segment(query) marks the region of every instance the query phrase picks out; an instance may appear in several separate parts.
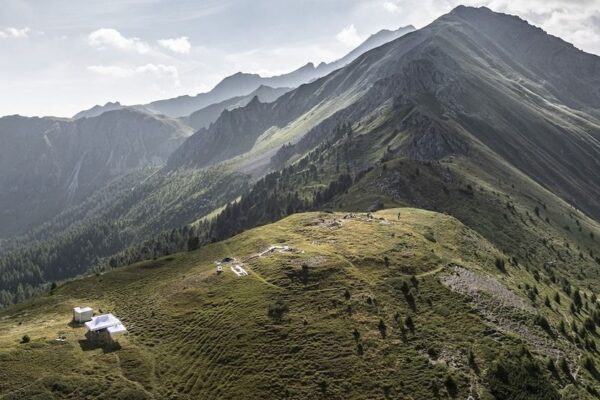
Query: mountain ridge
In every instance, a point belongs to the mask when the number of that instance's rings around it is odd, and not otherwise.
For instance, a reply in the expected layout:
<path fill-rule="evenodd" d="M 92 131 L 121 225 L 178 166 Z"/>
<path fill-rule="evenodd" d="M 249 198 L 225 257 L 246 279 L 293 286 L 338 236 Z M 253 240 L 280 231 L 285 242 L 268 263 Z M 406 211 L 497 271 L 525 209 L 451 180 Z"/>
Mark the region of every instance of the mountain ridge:
<path fill-rule="evenodd" d="M 522 64 L 515 64 L 520 58 L 509 57 L 506 62 L 499 61 L 507 51 L 489 42 L 488 36 L 498 28 L 487 22 L 476 26 L 465 22 L 463 9 L 458 8 L 430 25 L 410 35 L 402 37 L 364 54 L 347 66 L 325 77 L 287 93 L 268 106 L 267 120 L 259 118 L 256 126 L 248 125 L 254 110 L 237 109 L 235 115 L 243 124 L 247 139 L 237 150 L 229 148 L 221 157 L 218 149 L 211 146 L 211 142 L 234 133 L 227 131 L 229 123 L 221 125 L 218 120 L 207 130 L 201 130 L 188 139 L 188 143 L 173 154 L 168 163 L 169 168 L 193 165 L 209 165 L 246 152 L 255 140 L 268 129 L 281 129 L 322 102 L 358 93 L 356 103 L 345 110 L 342 106 L 338 111 L 343 120 L 353 108 L 360 114 L 385 105 L 386 101 L 415 103 L 415 96 L 429 96 L 427 114 L 436 115 L 441 107 L 452 115 L 436 116 L 439 131 L 451 129 L 447 133 L 471 130 L 471 137 L 492 148 L 527 172 L 534 173 L 538 181 L 552 188 L 571 187 L 561 192 L 563 196 L 571 194 L 570 200 L 598 218 L 600 208 L 587 198 L 590 190 L 599 194 L 600 184 L 595 180 L 593 186 L 584 187 L 584 176 L 592 176 L 597 162 L 593 155 L 598 149 L 600 133 L 595 99 L 600 99 L 600 81 L 595 74 L 574 74 L 567 72 L 553 78 L 548 74 L 540 74 L 544 83 L 520 66 L 540 68 L 556 51 L 553 46 L 557 44 L 574 53 L 591 73 L 600 67 L 600 57 L 583 53 L 548 36 L 540 30 L 515 17 L 497 14 L 487 9 L 468 9 L 472 19 L 474 14 L 509 21 L 504 33 L 514 30 L 534 33 L 530 41 L 531 45 L 546 37 L 551 42 L 549 51 L 531 56 L 526 50 L 512 54 L 522 56 Z M 499 142 L 498 138 L 512 137 L 522 143 L 519 152 L 527 152 L 527 158 L 515 154 L 514 147 L 507 151 L 508 141 Z M 549 160 L 559 165 L 566 177 L 544 175 L 544 171 L 550 171 Z M 469 107 L 494 115 L 495 126 L 481 119 L 481 114 L 470 114 Z M 569 135 L 576 141 L 569 145 L 571 161 L 562 162 L 561 158 Z M 564 102 L 578 108 L 571 111 L 560 110 L 547 100 Z M 544 138 L 539 134 L 526 137 L 518 132 L 524 129 L 528 132 L 548 131 L 552 139 Z M 527 118 L 510 120 L 505 117 L 512 112 L 532 114 Z M 548 153 L 543 155 L 527 149 L 533 144 Z M 514 84 L 513 77 L 518 71 L 524 79 L 522 83 Z M 449 117 L 461 125 L 451 127 L 443 121 Z M 493 137 L 483 132 L 504 129 L 503 133 Z M 560 155 L 551 141 L 563 141 Z M 584 113 L 591 109 L 587 123 L 576 113 Z M 575 161 L 575 150 L 576 145 L 583 161 Z M 211 157 L 193 153 L 196 147 Z M 315 129 L 328 118 L 334 117 L 315 120 Z M 579 90 L 587 77 L 587 91 Z M 305 132 L 301 132 L 292 142 L 302 139 Z M 483 56 L 471 49 L 485 49 Z M 477 90 L 480 86 L 485 88 L 490 94 Z M 527 107 L 520 106 L 521 99 L 525 99 Z M 564 94 L 559 97 L 554 95 L 562 90 Z"/>
<path fill-rule="evenodd" d="M 238 72 L 221 80 L 211 91 L 194 95 L 184 95 L 169 99 L 159 100 L 141 105 L 128 106 L 159 114 L 163 114 L 173 117 L 184 117 L 209 105 L 222 102 L 235 97 L 246 96 L 262 85 L 274 87 L 296 87 L 327 74 L 338 68 L 342 67 L 362 53 L 404 34 L 414 31 L 414 27 L 410 26 L 401 27 L 394 31 L 382 30 L 372 35 L 355 49 L 340 59 L 329 63 L 322 63 L 317 66 L 310 62 L 288 73 L 269 77 L 263 77 L 258 74 Z M 100 113 L 106 105 L 110 110 L 117 106 L 121 106 L 119 102 L 114 103 L 108 103 L 104 106 L 95 106 L 90 109 L 76 114 L 74 118 Z"/>
<path fill-rule="evenodd" d="M 273 101 L 293 88 L 273 88 L 262 84 L 247 96 L 239 96 L 228 99 L 222 102 L 212 104 L 199 110 L 195 111 L 188 116 L 183 118 L 190 126 L 197 130 L 202 128 L 206 128 L 211 124 L 216 121 L 223 111 L 242 107 L 248 104 L 256 96 L 261 102 L 268 103 Z"/>

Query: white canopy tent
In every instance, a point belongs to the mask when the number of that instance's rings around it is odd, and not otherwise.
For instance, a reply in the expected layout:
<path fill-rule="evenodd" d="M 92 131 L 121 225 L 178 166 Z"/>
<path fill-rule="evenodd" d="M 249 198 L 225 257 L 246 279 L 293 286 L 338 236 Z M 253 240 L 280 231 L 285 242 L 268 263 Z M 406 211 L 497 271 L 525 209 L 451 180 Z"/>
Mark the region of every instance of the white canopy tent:
<path fill-rule="evenodd" d="M 90 307 L 75 307 L 73 310 L 73 321 L 77 322 L 78 323 L 84 322 L 92 320 L 93 316 L 93 309 Z"/>
<path fill-rule="evenodd" d="M 85 323 L 86 328 L 91 332 L 96 332 L 101 331 L 106 329 L 111 336 L 123 334 L 127 333 L 127 330 L 120 320 L 110 313 L 101 315 L 92 318 L 92 320 Z"/>
<path fill-rule="evenodd" d="M 107 328 L 108 331 L 111 336 L 115 336 L 128 333 L 127 332 L 127 330 L 124 325 L 121 324 L 117 325 Z"/>

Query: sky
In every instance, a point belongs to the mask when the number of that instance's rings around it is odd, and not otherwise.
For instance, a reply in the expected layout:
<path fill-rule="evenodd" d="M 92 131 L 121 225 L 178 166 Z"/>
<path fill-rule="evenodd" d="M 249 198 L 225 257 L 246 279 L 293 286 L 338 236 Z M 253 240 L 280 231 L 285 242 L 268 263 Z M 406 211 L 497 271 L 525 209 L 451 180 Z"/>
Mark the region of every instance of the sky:
<path fill-rule="evenodd" d="M 288 72 L 310 62 L 332 61 L 343 56 L 372 34 L 382 29 L 394 29 L 411 24 L 420 28 L 459 5 L 485 5 L 493 10 L 517 15 L 588 52 L 600 55 L 600 0 L 422 0 L 418 1 L 394 0 L 0 0 L 0 115 L 53 116 L 69 117 L 81 110 L 110 101 L 119 101 L 123 104 L 141 104 L 160 99 L 208 91 L 223 78 L 239 71 L 257 73 L 266 76 Z"/>

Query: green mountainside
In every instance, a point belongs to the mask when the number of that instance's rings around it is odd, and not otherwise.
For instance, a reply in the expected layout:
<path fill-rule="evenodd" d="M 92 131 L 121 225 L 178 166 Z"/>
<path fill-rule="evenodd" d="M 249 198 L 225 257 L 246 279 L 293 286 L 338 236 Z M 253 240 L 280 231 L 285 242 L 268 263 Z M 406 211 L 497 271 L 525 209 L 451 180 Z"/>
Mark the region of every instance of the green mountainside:
<path fill-rule="evenodd" d="M 49 295 L 0 312 L 0 388 L 5 398 L 290 398 L 372 399 L 381 398 L 492 398 L 585 399 L 597 394 L 594 320 L 600 313 L 592 291 L 551 280 L 552 271 L 532 270 L 525 264 L 514 265 L 506 254 L 452 217 L 422 210 L 403 208 L 377 212 L 371 220 L 366 214 L 322 213 L 299 214 L 195 251 L 121 268 L 109 273 L 74 281 L 56 289 Z M 114 313 L 129 327 L 129 336 L 119 339 L 120 350 L 87 347 L 81 327 L 69 326 L 72 306 L 85 305 Z M 222 274 L 216 274 L 214 261 L 233 256 L 250 275 L 237 277 L 226 264 Z M 25 334 L 31 341 L 19 344 Z M 582 302 L 573 313 L 569 308 Z"/>
<path fill-rule="evenodd" d="M 160 248 L 159 254 L 168 254 L 186 248 L 187 238 L 183 239 L 177 229 L 191 221 L 197 220 L 242 193 L 247 186 L 248 178 L 242 174 L 233 174 L 215 169 L 182 171 L 165 175 L 158 173 L 158 169 L 146 169 L 117 180 L 89 198 L 76 207 L 72 207 L 28 234 L 4 245 L 4 254 L 0 259 L 0 306 L 20 301 L 48 288 L 51 282 L 60 282 L 88 272 L 92 269 L 108 266 L 110 257 L 134 245 L 140 244 L 142 248 L 145 240 L 156 237 L 158 232 L 166 232 L 169 242 Z M 142 250 L 143 257 L 153 257 L 154 253 L 150 254 Z"/>

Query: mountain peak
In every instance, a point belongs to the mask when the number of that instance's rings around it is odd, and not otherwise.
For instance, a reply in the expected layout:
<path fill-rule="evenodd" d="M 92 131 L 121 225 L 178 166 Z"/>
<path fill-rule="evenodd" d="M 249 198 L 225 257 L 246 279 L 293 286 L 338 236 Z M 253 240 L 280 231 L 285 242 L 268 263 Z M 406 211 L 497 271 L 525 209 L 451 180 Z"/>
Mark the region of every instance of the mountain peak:
<path fill-rule="evenodd" d="M 449 14 L 472 15 L 476 13 L 488 13 L 497 14 L 489 8 L 484 6 L 477 7 L 471 6 L 460 5 L 451 10 Z"/>
<path fill-rule="evenodd" d="M 527 21 L 515 15 L 495 11 L 485 6 L 476 7 L 470 6 L 460 5 L 451 10 L 447 15 L 440 17 L 443 18 L 449 16 L 454 16 L 470 22 L 481 23 L 486 23 L 491 20 L 500 21 L 512 20 L 529 26 L 533 26 Z"/>
<path fill-rule="evenodd" d="M 313 63 L 314 62 L 308 62 L 308 63 L 301 67 L 300 70 L 305 69 L 314 69 L 315 67 Z"/>
<path fill-rule="evenodd" d="M 248 104 L 247 106 L 252 107 L 257 105 L 261 103 L 258 95 L 254 95 L 254 96 Z"/>

